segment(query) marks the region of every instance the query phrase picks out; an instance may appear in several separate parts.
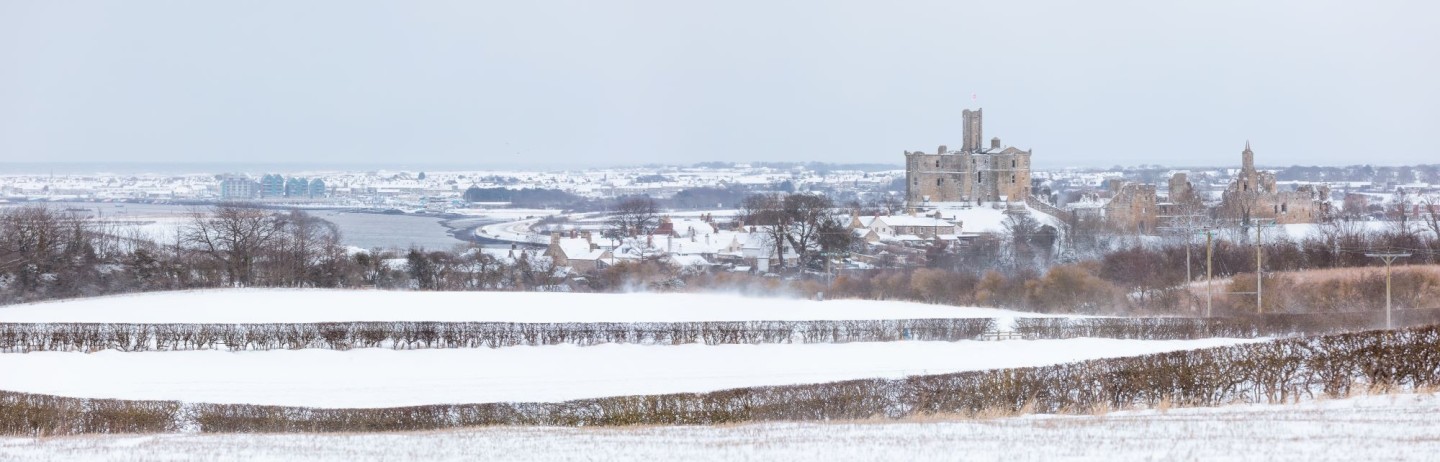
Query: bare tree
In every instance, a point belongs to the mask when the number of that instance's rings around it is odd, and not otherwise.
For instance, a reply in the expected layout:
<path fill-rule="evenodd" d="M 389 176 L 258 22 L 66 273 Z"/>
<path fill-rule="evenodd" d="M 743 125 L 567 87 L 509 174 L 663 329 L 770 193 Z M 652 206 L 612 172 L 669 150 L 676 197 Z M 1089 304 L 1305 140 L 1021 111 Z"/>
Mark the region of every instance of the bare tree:
<path fill-rule="evenodd" d="M 647 196 L 628 196 L 620 199 L 616 204 L 615 209 L 606 222 L 606 228 L 612 237 L 617 238 L 645 235 L 652 231 L 659 223 L 658 205 L 655 200 Z"/>
<path fill-rule="evenodd" d="M 833 219 L 835 212 L 833 203 L 827 196 L 808 194 L 791 194 L 784 197 L 782 201 L 783 214 L 790 226 L 784 237 L 799 256 L 799 264 L 806 268 L 817 256 L 821 249 L 819 240 L 823 226 L 828 219 Z"/>
<path fill-rule="evenodd" d="M 7 275 L 20 293 L 37 291 L 44 280 L 51 278 L 62 260 L 64 226 L 60 215 L 43 206 L 28 206 L 0 211 L 0 276 Z"/>
<path fill-rule="evenodd" d="M 1420 200 L 1420 217 L 1425 226 L 1440 239 L 1440 193 L 1433 192 L 1423 196 Z"/>
<path fill-rule="evenodd" d="M 288 213 L 275 216 L 275 225 L 279 231 L 276 236 L 273 259 L 273 284 L 291 286 L 316 285 L 317 281 L 314 272 L 322 263 L 333 259 L 344 250 L 339 248 L 339 230 L 333 223 L 299 210 L 293 210 Z"/>
<path fill-rule="evenodd" d="M 1035 244 L 1040 241 L 1041 223 L 1028 213 L 1010 213 L 1002 222 L 1011 241 L 1015 265 L 1020 266 L 1024 263 L 1032 263 L 1035 255 Z"/>
<path fill-rule="evenodd" d="M 248 204 L 231 202 L 215 205 L 208 214 L 201 212 L 194 213 L 185 233 L 185 241 L 216 261 L 221 262 L 224 266 L 228 282 L 232 285 L 244 286 L 254 284 L 256 263 L 263 252 L 274 240 L 279 230 L 276 217 L 265 211 Z"/>
<path fill-rule="evenodd" d="M 785 213 L 784 198 L 778 194 L 757 194 L 745 198 L 742 202 L 740 215 L 745 223 L 752 226 L 763 226 L 758 230 L 766 237 L 766 241 L 774 245 L 777 261 L 776 268 L 784 268 L 785 247 L 790 229 L 789 216 Z"/>

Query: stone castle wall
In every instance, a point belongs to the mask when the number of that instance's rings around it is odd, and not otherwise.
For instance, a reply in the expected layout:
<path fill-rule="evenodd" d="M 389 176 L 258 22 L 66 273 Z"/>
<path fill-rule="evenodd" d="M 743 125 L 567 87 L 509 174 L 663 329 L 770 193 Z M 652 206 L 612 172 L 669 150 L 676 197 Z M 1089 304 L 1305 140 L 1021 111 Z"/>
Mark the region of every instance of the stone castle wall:
<path fill-rule="evenodd" d="M 1256 170 L 1253 163 L 1253 155 L 1248 142 L 1242 154 L 1242 168 L 1223 194 L 1221 203 L 1215 210 L 1215 216 L 1220 219 L 1241 222 L 1249 220 L 1272 221 L 1278 224 L 1311 223 L 1323 220 L 1329 214 L 1328 187 L 1303 186 L 1294 190 L 1286 191 L 1279 190 L 1274 173 Z"/>
<path fill-rule="evenodd" d="M 923 207 L 927 203 L 950 202 L 967 202 L 1022 201 L 1031 191 L 1031 152 L 1014 148 L 1001 149 L 999 139 L 994 139 L 988 148 L 981 144 L 983 123 L 981 110 L 964 110 L 963 115 L 963 142 L 961 150 L 952 152 L 941 146 L 934 154 L 906 151 L 906 201 L 909 208 Z"/>

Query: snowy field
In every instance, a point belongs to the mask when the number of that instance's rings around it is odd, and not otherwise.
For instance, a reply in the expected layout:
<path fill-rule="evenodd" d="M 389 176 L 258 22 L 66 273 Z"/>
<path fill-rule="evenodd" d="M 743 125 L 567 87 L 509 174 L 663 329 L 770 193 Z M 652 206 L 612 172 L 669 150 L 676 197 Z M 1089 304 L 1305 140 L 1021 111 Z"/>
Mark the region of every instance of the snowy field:
<path fill-rule="evenodd" d="M 0 389 L 74 397 L 281 405 L 336 408 L 366 408 L 455 403 L 522 402 L 552 402 L 599 397 L 711 391 L 743 387 L 809 383 L 1034 366 L 1236 344 L 1254 340 L 1222 339 L 1152 341 L 1080 338 L 1067 340 L 924 342 L 878 342 L 835 344 L 694 345 L 666 346 L 609 344 L 585 347 L 565 345 L 487 349 L 444 349 L 399 351 L 388 349 L 325 350 L 130 352 L 42 352 L 0 355 Z"/>
<path fill-rule="evenodd" d="M 997 309 L 932 305 L 908 302 L 847 300 L 818 301 L 777 298 L 754 298 L 709 294 L 593 294 L 513 292 L 435 292 L 302 289 L 223 289 L 151 293 L 66 300 L 0 307 L 0 322 L 171 323 L 277 323 L 423 321 L 452 322 L 518 322 L 525 323 L 775 321 L 1040 317 L 1045 315 Z"/>
<path fill-rule="evenodd" d="M 1214 408 L 1119 412 L 1098 416 L 1062 416 L 1040 415 L 980 420 L 880 421 L 837 423 L 775 423 L 722 426 L 602 428 L 498 427 L 410 433 L 356 434 L 250 434 L 108 435 L 45 438 L 0 437 L 0 460 L 139 461 L 261 461 L 284 460 L 343 461 L 377 460 L 640 461 L 686 460 L 699 461 L 773 460 L 830 462 L 837 461 L 1038 460 L 1277 461 L 1434 460 L 1440 449 L 1440 398 L 1433 394 L 1400 394 L 1305 402 L 1291 405 L 1248 405 Z"/>

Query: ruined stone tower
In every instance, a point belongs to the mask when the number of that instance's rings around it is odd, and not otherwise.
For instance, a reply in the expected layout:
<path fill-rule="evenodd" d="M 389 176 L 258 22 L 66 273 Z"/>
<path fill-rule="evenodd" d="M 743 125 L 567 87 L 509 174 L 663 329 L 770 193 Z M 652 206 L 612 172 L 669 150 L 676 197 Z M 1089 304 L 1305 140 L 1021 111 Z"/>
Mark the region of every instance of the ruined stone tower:
<path fill-rule="evenodd" d="M 906 151 L 906 205 L 913 209 L 944 202 L 982 202 L 1007 201 L 1023 202 L 1031 190 L 1030 167 L 1030 151 L 1003 146 L 997 137 L 987 147 L 983 142 L 982 110 L 962 110 L 962 148 L 957 151 L 949 151 L 943 144 L 932 154 L 919 151 Z"/>
<path fill-rule="evenodd" d="M 1246 171 L 1254 171 L 1254 154 L 1251 148 L 1250 143 L 1247 139 L 1243 152 L 1242 150 L 1242 169 Z"/>
<path fill-rule="evenodd" d="M 978 109 L 973 111 L 967 109 L 962 111 L 963 127 L 962 125 L 963 138 L 962 152 L 972 153 L 982 149 L 982 109 Z"/>
<path fill-rule="evenodd" d="M 1254 154 L 1248 140 L 1243 151 L 1241 169 L 1222 195 L 1222 201 L 1215 211 L 1215 217 L 1246 224 L 1256 220 L 1281 224 L 1314 222 L 1324 218 L 1329 212 L 1329 189 L 1325 186 L 1304 185 L 1290 190 L 1283 190 L 1278 187 L 1275 173 L 1256 170 L 1254 163 Z"/>

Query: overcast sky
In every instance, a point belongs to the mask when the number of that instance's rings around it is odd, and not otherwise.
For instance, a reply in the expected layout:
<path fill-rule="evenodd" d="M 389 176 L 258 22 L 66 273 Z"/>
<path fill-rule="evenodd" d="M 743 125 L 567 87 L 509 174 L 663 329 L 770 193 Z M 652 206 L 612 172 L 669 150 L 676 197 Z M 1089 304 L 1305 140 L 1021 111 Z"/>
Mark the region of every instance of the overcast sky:
<path fill-rule="evenodd" d="M 544 166 L 770 160 L 901 163 L 902 151 L 961 145 L 961 108 L 984 107 L 986 137 L 1033 151 L 1037 166 L 1224 165 L 1237 163 L 1246 138 L 1252 141 L 1261 165 L 1440 163 L 1440 26 L 1440 1 L 1001 2 L 973 4 L 952 0 L 914 2 L 462 1 L 0 1 L 0 162 L 280 162 L 537 164 Z"/>

